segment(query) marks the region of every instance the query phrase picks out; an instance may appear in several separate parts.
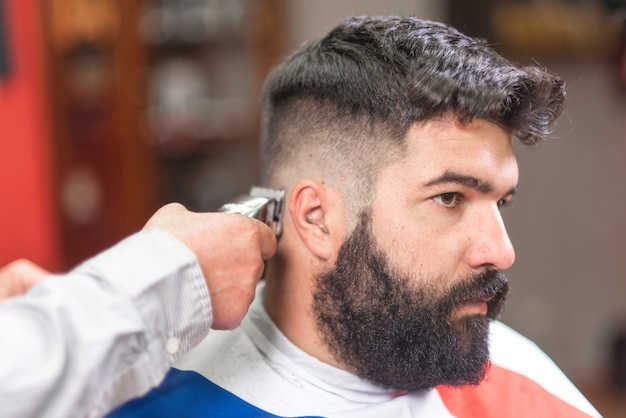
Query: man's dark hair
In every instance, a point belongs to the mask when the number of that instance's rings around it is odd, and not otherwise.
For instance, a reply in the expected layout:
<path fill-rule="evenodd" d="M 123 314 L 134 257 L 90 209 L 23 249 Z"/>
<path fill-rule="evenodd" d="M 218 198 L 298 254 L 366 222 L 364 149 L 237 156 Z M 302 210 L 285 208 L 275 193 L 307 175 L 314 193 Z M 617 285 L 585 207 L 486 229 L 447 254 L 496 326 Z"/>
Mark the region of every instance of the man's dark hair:
<path fill-rule="evenodd" d="M 403 140 L 408 129 L 413 123 L 451 116 L 461 123 L 468 123 L 475 119 L 485 119 L 499 126 L 526 144 L 533 144 L 543 139 L 562 110 L 565 94 L 562 80 L 537 66 L 520 67 L 503 58 L 488 46 L 484 40 L 469 37 L 444 24 L 411 17 L 354 17 L 345 20 L 323 37 L 305 45 L 289 57 L 271 73 L 266 82 L 263 94 L 263 117 L 261 141 L 261 175 L 263 183 L 275 187 L 288 187 L 288 180 L 299 176 L 318 175 L 321 169 L 329 177 L 325 180 L 351 179 L 352 200 L 367 193 L 378 168 L 402 151 Z"/>

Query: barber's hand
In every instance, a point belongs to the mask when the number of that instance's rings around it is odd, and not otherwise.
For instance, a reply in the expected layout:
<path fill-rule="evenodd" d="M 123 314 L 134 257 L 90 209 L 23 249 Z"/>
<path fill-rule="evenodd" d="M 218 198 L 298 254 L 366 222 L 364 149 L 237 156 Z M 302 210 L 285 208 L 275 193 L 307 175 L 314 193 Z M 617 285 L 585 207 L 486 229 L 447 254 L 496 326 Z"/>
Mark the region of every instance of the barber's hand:
<path fill-rule="evenodd" d="M 211 299 L 213 316 L 212 329 L 232 329 L 239 325 L 253 300 L 257 283 L 263 274 L 264 262 L 273 256 L 276 250 L 276 238 L 271 228 L 259 221 L 238 214 L 226 213 L 192 213 L 179 204 L 173 203 L 164 206 L 156 212 L 146 224 L 145 228 L 157 228 L 170 233 L 189 247 L 196 255 L 204 275 Z"/>
<path fill-rule="evenodd" d="M 25 293 L 33 286 L 51 274 L 51 273 L 32 262 L 24 259 L 19 259 L 8 264 L 0 269 L 0 302 L 11 297 L 21 295 Z"/>

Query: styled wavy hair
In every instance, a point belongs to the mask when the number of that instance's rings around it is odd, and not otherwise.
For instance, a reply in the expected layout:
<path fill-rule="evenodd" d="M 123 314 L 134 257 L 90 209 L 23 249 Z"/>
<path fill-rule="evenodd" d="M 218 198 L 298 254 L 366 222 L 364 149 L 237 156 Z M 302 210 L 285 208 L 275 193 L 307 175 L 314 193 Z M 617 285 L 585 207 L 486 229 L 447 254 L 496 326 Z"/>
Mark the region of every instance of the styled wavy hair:
<path fill-rule="evenodd" d="M 379 167 L 402 150 L 405 135 L 411 124 L 451 115 L 463 124 L 476 119 L 485 119 L 499 126 L 526 144 L 535 144 L 544 138 L 561 112 L 565 98 L 564 83 L 560 78 L 537 66 L 518 66 L 499 55 L 482 40 L 470 37 L 445 24 L 411 17 L 375 17 L 365 16 L 346 19 L 324 36 L 307 44 L 291 55 L 269 74 L 263 90 L 262 101 L 263 114 L 261 130 L 261 181 L 269 187 L 286 187 L 301 176 L 324 174 L 325 181 L 352 184 L 344 187 L 349 200 L 366 193 Z"/>

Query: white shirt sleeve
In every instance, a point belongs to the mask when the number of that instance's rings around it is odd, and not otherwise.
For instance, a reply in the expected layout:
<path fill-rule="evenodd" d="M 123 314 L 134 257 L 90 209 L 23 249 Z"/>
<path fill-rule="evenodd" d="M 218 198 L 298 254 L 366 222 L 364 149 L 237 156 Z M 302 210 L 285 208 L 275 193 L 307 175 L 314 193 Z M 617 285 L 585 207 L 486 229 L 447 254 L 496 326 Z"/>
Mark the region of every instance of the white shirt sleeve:
<path fill-rule="evenodd" d="M 139 396 L 159 383 L 175 360 L 198 343 L 208 334 L 212 318 L 209 294 L 195 255 L 184 245 L 166 232 L 148 229 L 131 236 L 110 249 L 87 261 L 69 273 L 44 280 L 23 296 L 9 299 L 0 304 L 0 417 L 82 417 L 101 416 L 128 399 Z"/>

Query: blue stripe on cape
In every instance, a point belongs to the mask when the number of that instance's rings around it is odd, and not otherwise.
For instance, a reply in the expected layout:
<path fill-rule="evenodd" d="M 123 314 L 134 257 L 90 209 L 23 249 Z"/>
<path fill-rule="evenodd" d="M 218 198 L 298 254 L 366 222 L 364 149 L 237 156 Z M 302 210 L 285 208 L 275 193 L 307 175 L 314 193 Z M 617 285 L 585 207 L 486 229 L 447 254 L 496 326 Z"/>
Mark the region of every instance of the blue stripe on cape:
<path fill-rule="evenodd" d="M 279 417 L 260 409 L 250 404 L 208 380 L 196 372 L 171 369 L 162 383 L 142 397 L 127 402 L 110 413 L 106 418 L 137 418 L 180 417 L 193 418 L 197 417 L 252 418 L 274 418 Z"/>

